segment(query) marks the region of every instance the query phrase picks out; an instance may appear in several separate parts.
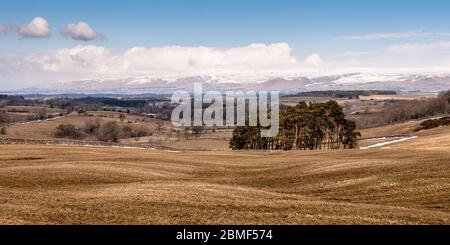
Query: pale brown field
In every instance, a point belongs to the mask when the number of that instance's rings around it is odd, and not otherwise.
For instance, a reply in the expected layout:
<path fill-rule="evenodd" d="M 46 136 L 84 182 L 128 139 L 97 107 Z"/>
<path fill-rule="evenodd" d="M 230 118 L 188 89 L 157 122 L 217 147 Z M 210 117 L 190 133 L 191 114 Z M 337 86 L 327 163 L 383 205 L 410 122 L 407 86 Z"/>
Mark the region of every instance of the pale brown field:
<path fill-rule="evenodd" d="M 414 130 L 420 126 L 420 123 L 424 121 L 425 120 L 413 120 L 407 122 L 384 126 L 374 128 L 364 129 L 359 130 L 363 138 L 380 137 L 395 135 L 412 134 Z"/>
<path fill-rule="evenodd" d="M 88 112 L 93 115 L 92 117 L 86 116 L 81 116 L 74 113 L 63 117 L 52 118 L 48 120 L 34 121 L 19 123 L 9 126 L 7 130 L 8 134 L 0 137 L 7 138 L 30 139 L 55 139 L 54 132 L 57 126 L 61 124 L 72 124 L 78 127 L 84 127 L 86 121 L 98 119 L 102 123 L 110 121 L 116 121 L 121 127 L 126 125 L 136 127 L 142 127 L 154 133 L 157 124 L 156 119 L 145 118 L 146 122 L 136 120 L 141 120 L 144 118 L 139 116 L 126 115 L 126 119 L 122 121 L 118 118 L 121 113 L 113 112 Z M 167 131 L 170 126 L 170 122 L 165 121 L 163 125 L 163 131 Z M 100 115 L 106 116 L 101 118 Z"/>
<path fill-rule="evenodd" d="M 390 138 L 384 138 L 382 137 L 397 136 L 418 136 L 413 141 L 403 142 L 400 144 L 395 144 L 396 147 L 401 146 L 405 148 L 411 147 L 411 149 L 416 149 L 417 145 L 411 145 L 414 144 L 418 144 L 415 142 L 423 142 L 422 150 L 439 148 L 443 150 L 450 150 L 450 127 L 445 127 L 434 129 L 414 132 L 420 125 L 424 121 L 429 119 L 423 119 L 421 120 L 414 120 L 402 123 L 366 129 L 359 130 L 362 137 L 358 141 L 358 146 L 362 147 L 382 142 L 394 140 Z"/>
<path fill-rule="evenodd" d="M 154 150 L 20 145 L 0 145 L 0 224 L 7 224 L 450 224 L 450 144 L 448 127 L 445 132 L 424 133 L 415 141 L 403 142 L 386 149 L 272 152 L 232 152 L 228 151 L 176 152 Z M 423 146 L 438 139 L 441 147 L 427 148 Z M 419 144 L 412 151 L 409 144 Z"/>
<path fill-rule="evenodd" d="M 156 147 L 160 146 L 166 148 L 184 150 L 228 150 L 229 140 L 232 134 L 232 129 L 220 129 L 215 132 L 211 132 L 211 130 L 207 130 L 198 137 L 192 135 L 186 139 L 183 134 L 182 129 L 177 129 L 173 127 L 170 121 L 162 121 L 163 125 L 160 132 L 156 131 L 158 120 L 156 119 L 126 114 L 126 117 L 122 122 L 119 118 L 120 113 L 116 112 L 88 112 L 91 116 L 81 116 L 75 113 L 62 117 L 54 118 L 47 120 L 24 122 L 16 123 L 7 127 L 7 135 L 0 135 L 0 138 L 17 139 L 29 139 L 52 140 L 57 140 L 54 135 L 56 127 L 61 124 L 72 124 L 80 128 L 84 127 L 86 121 L 99 119 L 101 124 L 111 121 L 117 122 L 121 127 L 126 126 L 130 126 L 136 128 L 143 128 L 152 133 L 152 136 L 148 136 L 135 138 L 123 138 L 118 141 L 122 144 L 150 144 Z M 96 137 L 92 136 L 86 135 L 85 141 L 96 141 Z M 179 138 L 174 130 L 180 130 Z"/>
<path fill-rule="evenodd" d="M 53 114 L 65 112 L 62 109 L 45 107 L 41 106 L 5 106 L 6 111 L 12 111 L 16 110 L 19 111 L 23 111 L 22 113 L 28 114 L 31 113 L 38 113 L 40 110 L 45 109 L 48 114 Z"/>
<path fill-rule="evenodd" d="M 417 150 L 424 151 L 422 150 L 433 151 L 450 152 L 450 126 L 440 127 L 432 129 L 416 132 L 412 134 L 419 138 L 399 144 L 392 145 L 393 148 L 403 149 L 408 150 L 415 151 Z"/>
<path fill-rule="evenodd" d="M 395 135 L 415 135 L 415 139 L 367 150 L 345 150 L 272 152 L 232 151 L 227 148 L 231 130 L 221 129 L 214 132 L 208 131 L 200 136 L 182 140 L 167 136 L 172 127 L 166 121 L 161 135 L 120 140 L 124 144 L 144 143 L 157 137 L 161 147 L 170 150 L 132 149 L 127 148 L 44 145 L 0 145 L 0 224 L 450 224 L 450 126 L 417 132 L 412 132 L 421 122 L 413 121 L 400 124 L 362 130 L 362 134 L 365 138 Z M 13 125 L 7 128 L 8 134 L 0 137 L 26 139 L 54 139 L 53 132 L 57 125 L 69 122 L 81 128 L 89 117 L 72 115 L 52 120 Z M 121 125 L 143 126 L 154 132 L 157 120 L 149 119 L 143 122 L 141 117 L 128 115 L 122 123 L 118 118 L 118 113 L 110 112 L 91 113 L 103 121 L 115 120 Z M 360 141 L 361 146 L 377 143 L 369 139 Z"/>

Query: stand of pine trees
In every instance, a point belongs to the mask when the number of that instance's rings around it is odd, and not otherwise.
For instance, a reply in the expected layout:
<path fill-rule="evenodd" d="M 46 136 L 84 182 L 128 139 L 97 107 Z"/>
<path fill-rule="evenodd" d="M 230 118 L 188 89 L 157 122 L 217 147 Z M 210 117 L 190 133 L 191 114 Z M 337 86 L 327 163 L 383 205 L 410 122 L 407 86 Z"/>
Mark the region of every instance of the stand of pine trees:
<path fill-rule="evenodd" d="M 268 138 L 264 138 L 260 136 L 261 127 L 254 127 L 246 126 L 236 127 L 233 132 L 233 136 L 230 142 L 231 149 L 272 149 L 295 150 L 303 150 L 352 148 L 356 147 L 357 138 L 361 134 L 355 130 L 356 126 L 355 122 L 346 119 L 341 107 L 334 101 L 329 101 L 325 103 L 315 103 L 308 105 L 304 102 L 302 102 L 293 107 L 289 107 L 280 113 L 280 129 L 279 133 L 276 137 Z"/>

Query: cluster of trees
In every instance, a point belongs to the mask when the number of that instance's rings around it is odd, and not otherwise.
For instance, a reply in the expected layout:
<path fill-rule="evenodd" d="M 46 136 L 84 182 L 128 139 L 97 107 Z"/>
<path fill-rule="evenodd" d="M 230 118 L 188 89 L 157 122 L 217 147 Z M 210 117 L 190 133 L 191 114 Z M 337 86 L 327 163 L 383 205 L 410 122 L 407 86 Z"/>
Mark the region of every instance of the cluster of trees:
<path fill-rule="evenodd" d="M 84 136 L 81 128 L 77 128 L 75 125 L 71 124 L 61 124 L 56 127 L 54 134 L 55 137 L 60 138 L 80 139 L 82 139 Z"/>
<path fill-rule="evenodd" d="M 10 95 L 6 95 L 0 94 L 0 105 L 2 105 L 4 103 L 10 105 L 24 105 L 27 103 L 31 102 L 33 101 L 27 100 L 22 96 Z"/>
<path fill-rule="evenodd" d="M 384 107 L 380 112 L 369 115 L 355 116 L 354 119 L 357 122 L 358 128 L 367 128 L 402 122 L 410 120 L 418 119 L 435 116 L 446 116 L 450 111 L 450 90 L 439 93 L 437 98 L 422 99 L 418 100 L 396 101 Z"/>
<path fill-rule="evenodd" d="M 40 120 L 52 118 L 56 115 L 49 113 L 47 107 L 42 107 L 33 113 L 29 110 L 23 109 L 17 109 L 13 108 L 6 110 L 0 110 L 0 124 L 14 122 L 8 115 L 7 112 L 12 113 L 27 113 L 26 118 L 27 121 Z M 62 116 L 61 112 L 59 115 Z"/>
<path fill-rule="evenodd" d="M 338 98 L 358 98 L 359 96 L 380 95 L 395 95 L 398 93 L 394 91 L 384 90 L 327 90 L 325 91 L 313 91 L 301 92 L 294 95 L 287 95 L 287 97 L 297 96 L 304 97 L 317 97 Z"/>
<path fill-rule="evenodd" d="M 118 141 L 120 137 L 120 128 L 117 122 L 111 121 L 106 123 L 101 126 L 100 127 L 96 133 L 97 139 L 101 141 L 110 142 L 118 142 Z"/>
<path fill-rule="evenodd" d="M 400 101 L 387 107 L 384 111 L 384 117 L 388 123 L 392 124 L 393 123 L 400 122 L 413 119 L 418 119 L 423 118 L 429 116 L 434 116 L 446 114 L 448 111 L 448 102 L 444 100 L 437 98 L 439 99 L 432 99 L 420 101 Z"/>
<path fill-rule="evenodd" d="M 442 126 L 445 126 L 450 125 L 450 117 L 441 117 L 443 118 L 436 119 L 426 120 L 421 123 L 419 127 L 415 129 L 416 132 L 422 130 L 430 129 Z"/>
<path fill-rule="evenodd" d="M 58 108 L 65 109 L 69 113 L 76 111 L 115 111 L 124 112 L 131 114 L 140 115 L 146 113 L 153 113 L 158 115 L 158 117 L 164 120 L 169 120 L 174 106 L 171 104 L 169 99 L 163 97 L 150 95 L 136 98 L 123 98 L 99 97 L 63 97 L 50 99 L 45 101 L 46 104 L 53 108 Z"/>
<path fill-rule="evenodd" d="M 121 137 L 124 138 L 130 138 L 141 137 L 150 136 L 153 134 L 149 132 L 144 128 L 143 127 L 135 128 L 132 127 L 127 125 L 127 126 L 122 127 L 121 132 Z"/>
<path fill-rule="evenodd" d="M 442 91 L 441 94 L 440 92 L 438 97 L 443 100 L 447 101 L 447 102 L 450 106 L 450 90 L 446 90 L 448 91 Z"/>
<path fill-rule="evenodd" d="M 234 149 L 272 149 L 295 150 L 331 149 L 346 148 L 355 148 L 357 137 L 361 135 L 356 130 L 356 126 L 355 122 L 346 119 L 341 106 L 338 105 L 336 101 L 330 101 L 325 103 L 316 103 L 308 104 L 302 102 L 293 107 L 290 107 L 280 112 L 280 128 L 278 136 L 269 138 L 265 138 L 261 137 L 261 127 L 252 127 L 248 126 L 236 127 L 233 132 L 233 136 L 230 142 L 230 147 Z"/>
<path fill-rule="evenodd" d="M 102 124 L 99 119 L 95 120 L 86 120 L 84 127 L 78 128 L 72 124 L 61 124 L 56 128 L 54 133 L 55 137 L 60 138 L 66 138 L 79 140 L 84 138 L 87 136 L 94 136 L 97 140 L 107 142 L 118 142 L 119 138 L 142 137 L 152 134 L 144 128 L 134 128 L 127 125 L 122 127 L 118 123 L 114 121 L 110 121 Z"/>
<path fill-rule="evenodd" d="M 36 120 L 41 120 L 53 117 L 53 115 L 48 113 L 48 111 L 46 107 L 44 107 L 40 109 L 35 113 L 32 113 L 27 116 L 27 120 L 29 121 Z"/>

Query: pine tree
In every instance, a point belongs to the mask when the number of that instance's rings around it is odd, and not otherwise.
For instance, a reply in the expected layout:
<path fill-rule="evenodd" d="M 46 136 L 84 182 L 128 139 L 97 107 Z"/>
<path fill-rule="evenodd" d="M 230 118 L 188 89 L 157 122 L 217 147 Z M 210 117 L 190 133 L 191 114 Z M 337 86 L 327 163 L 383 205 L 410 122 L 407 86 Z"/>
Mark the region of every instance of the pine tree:
<path fill-rule="evenodd" d="M 352 148 L 356 147 L 357 138 L 361 134 L 355 131 L 356 127 L 355 122 L 346 120 L 341 106 L 335 101 L 330 101 L 325 103 L 312 103 L 308 104 L 302 102 L 293 107 L 289 107 L 280 113 L 280 129 L 279 133 L 276 137 L 268 138 L 262 138 L 260 135 L 261 127 L 257 127 L 243 126 L 235 128 L 230 144 L 231 149 L 272 149 L 295 150 L 335 149 L 344 148 Z"/>

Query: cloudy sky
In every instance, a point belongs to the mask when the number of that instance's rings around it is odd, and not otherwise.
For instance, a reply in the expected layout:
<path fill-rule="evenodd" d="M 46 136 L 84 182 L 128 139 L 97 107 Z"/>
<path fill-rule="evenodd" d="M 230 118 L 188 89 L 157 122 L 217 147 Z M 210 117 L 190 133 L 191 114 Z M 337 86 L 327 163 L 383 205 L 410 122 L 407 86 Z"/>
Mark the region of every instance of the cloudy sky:
<path fill-rule="evenodd" d="M 274 1 L 238 0 L 208 1 L 204 0 L 126 1 L 40 1 L 2 0 L 0 4 L 0 88 L 13 88 L 39 85 L 44 83 L 110 76 L 130 76 L 146 74 L 168 74 L 223 71 L 238 73 L 259 72 L 270 70 L 281 73 L 294 70 L 347 70 L 367 68 L 390 69 L 450 70 L 450 1 L 445 0 L 417 1 L 412 0 L 382 1 L 348 1 L 344 0 L 314 1 Z"/>

